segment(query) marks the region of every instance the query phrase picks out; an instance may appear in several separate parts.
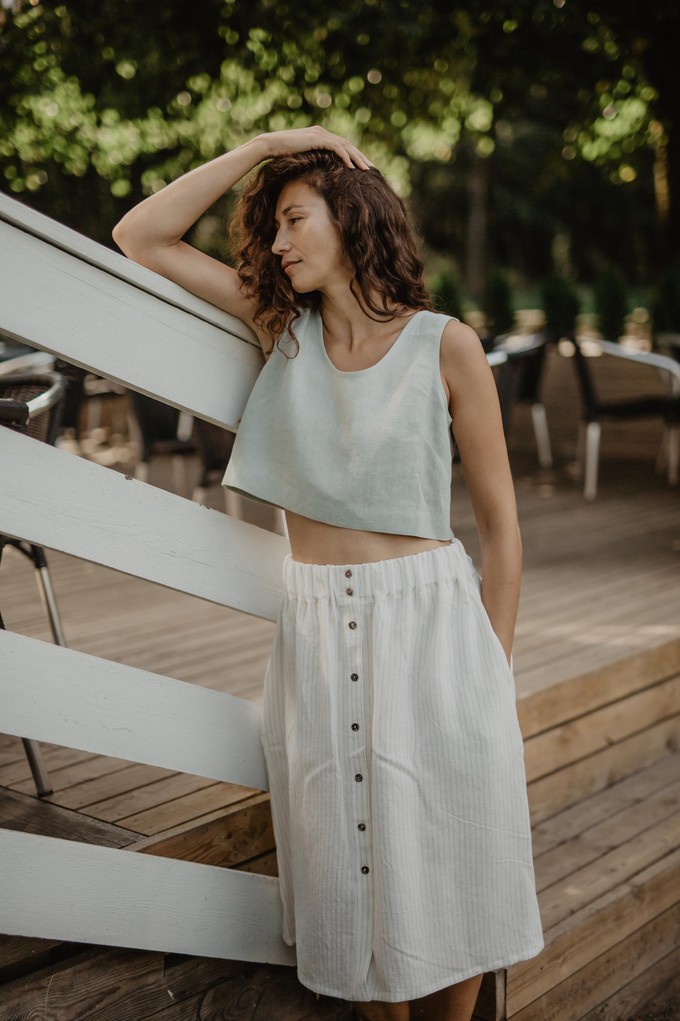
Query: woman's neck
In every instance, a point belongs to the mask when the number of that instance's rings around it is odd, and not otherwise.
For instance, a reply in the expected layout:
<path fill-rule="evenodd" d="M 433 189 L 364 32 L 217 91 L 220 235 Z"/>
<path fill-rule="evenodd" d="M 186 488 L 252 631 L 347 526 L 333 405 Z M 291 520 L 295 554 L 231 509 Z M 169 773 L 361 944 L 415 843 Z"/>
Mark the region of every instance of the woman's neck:
<path fill-rule="evenodd" d="M 354 340 L 383 336 L 403 327 L 403 319 L 410 317 L 412 311 L 398 317 L 381 320 L 371 312 L 364 309 L 351 290 L 347 287 L 322 292 L 320 313 L 326 334 L 331 335 L 351 348 Z M 381 307 L 382 303 L 380 295 L 372 295 L 372 302 L 377 307 Z"/>

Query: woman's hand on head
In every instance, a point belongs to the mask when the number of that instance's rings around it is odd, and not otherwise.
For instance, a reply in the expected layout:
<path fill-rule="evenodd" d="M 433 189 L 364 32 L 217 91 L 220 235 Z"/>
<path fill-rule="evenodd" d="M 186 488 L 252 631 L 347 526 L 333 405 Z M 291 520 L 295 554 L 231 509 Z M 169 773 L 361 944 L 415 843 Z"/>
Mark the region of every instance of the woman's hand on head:
<path fill-rule="evenodd" d="M 266 145 L 270 157 L 292 154 L 317 149 L 328 149 L 338 154 L 348 168 L 370 169 L 374 165 L 352 142 L 317 125 L 311 127 L 270 132 L 259 136 Z"/>

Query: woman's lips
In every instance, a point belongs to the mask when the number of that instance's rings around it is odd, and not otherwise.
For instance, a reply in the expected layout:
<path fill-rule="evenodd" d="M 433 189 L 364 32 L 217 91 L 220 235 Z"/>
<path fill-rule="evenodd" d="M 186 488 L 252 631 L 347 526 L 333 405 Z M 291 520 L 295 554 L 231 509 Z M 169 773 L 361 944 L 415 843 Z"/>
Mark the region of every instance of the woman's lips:
<path fill-rule="evenodd" d="M 286 264 L 283 268 L 284 272 L 288 273 L 292 268 L 296 267 L 299 263 L 299 261 L 293 261 L 295 262 L 290 262 Z"/>

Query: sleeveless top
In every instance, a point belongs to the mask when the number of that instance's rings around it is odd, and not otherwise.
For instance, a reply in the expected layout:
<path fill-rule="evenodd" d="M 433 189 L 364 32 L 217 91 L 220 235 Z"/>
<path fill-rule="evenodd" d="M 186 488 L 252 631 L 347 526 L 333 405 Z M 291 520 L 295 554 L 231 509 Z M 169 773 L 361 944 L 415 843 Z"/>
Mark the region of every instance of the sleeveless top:
<path fill-rule="evenodd" d="M 446 540 L 455 538 L 450 523 L 450 508 L 453 452 L 452 422 L 440 373 L 439 358 L 441 335 L 450 316 L 423 310 L 414 313 L 385 355 L 375 365 L 355 371 L 338 370 L 326 352 L 320 313 L 306 308 L 293 327 L 299 343 L 299 352 L 287 333 L 278 343 L 288 348 L 288 357 L 276 345 L 259 374 L 247 400 L 221 485 L 249 497 L 339 527 Z"/>

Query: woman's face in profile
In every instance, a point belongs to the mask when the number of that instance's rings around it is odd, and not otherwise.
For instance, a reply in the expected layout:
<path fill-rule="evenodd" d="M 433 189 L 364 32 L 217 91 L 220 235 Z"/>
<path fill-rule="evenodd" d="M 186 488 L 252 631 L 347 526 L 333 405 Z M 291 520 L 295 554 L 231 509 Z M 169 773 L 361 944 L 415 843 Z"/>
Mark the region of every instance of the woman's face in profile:
<path fill-rule="evenodd" d="M 331 283 L 344 281 L 348 284 L 353 274 L 343 257 L 342 246 L 338 230 L 332 220 L 325 199 L 316 190 L 302 180 L 293 180 L 286 184 L 279 195 L 275 215 L 276 234 L 271 250 L 281 261 L 281 265 L 296 292 L 303 293 L 326 289 Z"/>

